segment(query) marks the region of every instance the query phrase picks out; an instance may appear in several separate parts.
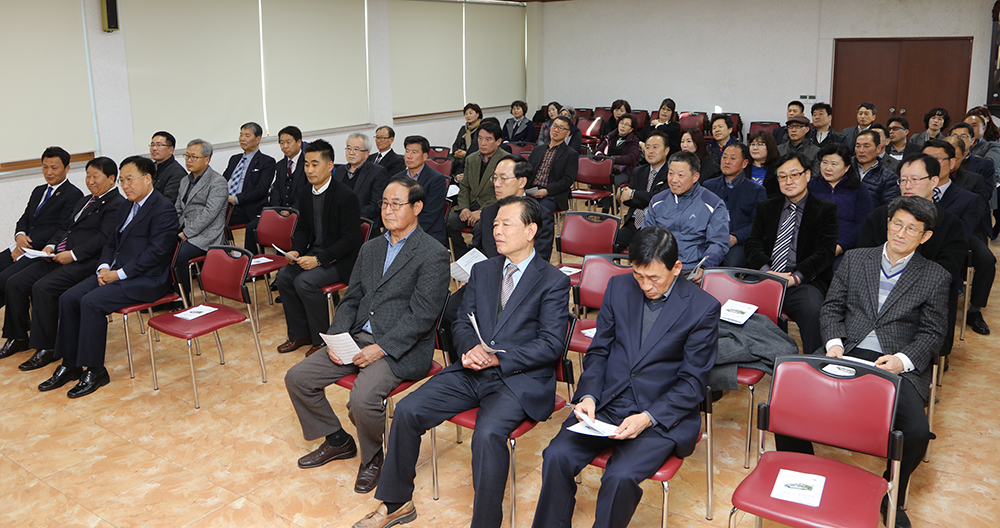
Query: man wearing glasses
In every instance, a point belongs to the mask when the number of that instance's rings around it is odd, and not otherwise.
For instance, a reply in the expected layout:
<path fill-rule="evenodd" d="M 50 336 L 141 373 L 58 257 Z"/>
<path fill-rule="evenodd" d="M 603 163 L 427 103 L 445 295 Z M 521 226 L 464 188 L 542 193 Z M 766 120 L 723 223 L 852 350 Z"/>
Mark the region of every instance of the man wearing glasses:
<path fill-rule="evenodd" d="M 156 164 L 156 171 L 153 178 L 155 188 L 169 200 L 173 203 L 176 199 L 181 181 L 186 174 L 186 170 L 175 160 L 174 155 L 176 141 L 173 135 L 165 131 L 159 131 L 153 134 L 149 147 L 150 157 Z"/>
<path fill-rule="evenodd" d="M 384 456 L 382 447 L 385 419 L 384 398 L 404 380 L 421 380 L 429 371 L 435 346 L 434 324 L 447 295 L 449 278 L 449 254 L 438 241 L 424 232 L 417 220 L 426 199 L 423 190 L 414 179 L 397 177 L 387 185 L 383 195 L 381 213 L 386 232 L 363 245 L 351 274 L 351 283 L 336 312 L 327 334 L 349 333 L 361 351 L 346 365 L 331 350 L 322 349 L 293 367 L 286 373 L 285 384 L 307 440 L 324 439 L 317 449 L 299 459 L 298 466 L 303 469 L 319 467 L 333 460 L 353 458 L 359 450 L 355 441 L 343 428 L 324 393 L 325 388 L 348 374 L 358 374 L 348 402 L 349 417 L 357 429 L 361 451 L 361 462 L 355 486 L 356 493 L 367 493 L 377 486 Z"/>
<path fill-rule="evenodd" d="M 818 174 L 819 168 L 819 161 L 817 157 L 820 148 L 814 143 L 806 139 L 806 137 L 810 130 L 810 122 L 809 118 L 802 114 L 790 117 L 786 122 L 788 140 L 778 145 L 779 155 L 784 155 L 791 151 L 802 153 L 810 163 L 811 172 Z"/>
<path fill-rule="evenodd" d="M 819 322 L 820 308 L 833 275 L 833 264 L 839 231 L 836 204 L 813 196 L 806 190 L 811 174 L 808 161 L 801 153 L 793 152 L 781 157 L 776 164 L 776 178 L 782 195 L 759 203 L 751 232 L 745 244 L 745 253 L 749 268 L 768 272 L 788 280 L 783 309 L 798 326 L 804 353 L 813 353 L 822 347 Z"/>
<path fill-rule="evenodd" d="M 580 154 L 564 142 L 574 123 L 566 116 L 556 116 L 550 129 L 550 144 L 545 148 L 534 148 L 528 158 L 535 172 L 527 193 L 538 200 L 540 205 L 550 214 L 568 209 L 570 190 L 576 179 Z"/>
<path fill-rule="evenodd" d="M 333 175 L 334 180 L 343 183 L 355 193 L 360 205 L 361 217 L 374 222 L 373 230 L 377 233 L 379 229 L 381 216 L 380 211 L 382 195 L 387 184 L 389 176 L 384 167 L 371 161 L 368 155 L 370 148 L 370 140 L 367 135 L 359 133 L 351 133 L 348 138 L 345 147 L 347 164 L 337 168 Z"/>
<path fill-rule="evenodd" d="M 383 167 L 386 171 L 388 175 L 392 176 L 400 172 L 405 169 L 405 165 L 403 157 L 399 155 L 392 150 L 392 145 L 395 135 L 394 130 L 388 126 L 383 126 L 376 129 L 375 136 L 375 145 L 378 151 L 369 155 L 368 160 Z"/>
<path fill-rule="evenodd" d="M 504 158 L 509 152 L 499 147 L 502 141 L 502 131 L 499 125 L 491 121 L 484 121 L 477 132 L 478 152 L 466 156 L 464 175 L 459 182 L 459 189 L 454 210 L 449 214 L 447 228 L 455 258 L 459 259 L 469 250 L 462 233 L 463 228 L 476 226 L 480 220 L 484 208 L 497 200 L 491 178 L 500 159 Z"/>

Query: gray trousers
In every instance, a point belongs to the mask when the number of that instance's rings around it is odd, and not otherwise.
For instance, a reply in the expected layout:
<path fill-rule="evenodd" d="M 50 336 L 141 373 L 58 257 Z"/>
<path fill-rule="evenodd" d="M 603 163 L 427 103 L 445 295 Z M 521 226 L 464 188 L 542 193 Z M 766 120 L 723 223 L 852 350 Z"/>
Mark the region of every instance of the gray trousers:
<path fill-rule="evenodd" d="M 334 433 L 343 427 L 328 401 L 324 389 L 343 377 L 352 374 L 358 374 L 354 387 L 351 391 L 347 405 L 349 418 L 356 428 L 361 451 L 362 463 L 368 463 L 382 448 L 385 414 L 382 402 L 403 380 L 393 374 L 387 361 L 379 360 L 362 369 L 352 365 L 336 365 L 329 357 L 325 347 L 291 368 L 285 376 L 286 388 L 303 430 L 304 438 L 311 441 Z M 353 337 L 360 348 L 374 343 L 373 336 L 360 332 Z"/>

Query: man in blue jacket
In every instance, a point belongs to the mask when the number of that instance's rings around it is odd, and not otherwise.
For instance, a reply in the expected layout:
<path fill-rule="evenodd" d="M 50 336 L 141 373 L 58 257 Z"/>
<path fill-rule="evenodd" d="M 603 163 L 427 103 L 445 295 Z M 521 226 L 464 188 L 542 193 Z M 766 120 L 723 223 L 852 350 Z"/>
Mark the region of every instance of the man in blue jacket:
<path fill-rule="evenodd" d="M 763 187 L 755 184 L 746 177 L 744 172 L 751 159 L 748 146 L 741 144 L 732 144 L 724 150 L 720 163 L 723 178 L 715 178 L 705 182 L 704 188 L 718 196 L 724 201 L 729 215 L 729 250 L 722 262 L 723 266 L 738 267 L 746 267 L 744 245 L 752 227 L 757 203 L 767 200 L 767 194 Z"/>
<path fill-rule="evenodd" d="M 694 153 L 678 152 L 670 157 L 668 164 L 668 178 L 669 189 L 653 197 L 643 222 L 643 227 L 658 225 L 667 229 L 676 236 L 680 261 L 685 271 L 699 270 L 690 280 L 700 284 L 702 268 L 719 266 L 729 250 L 729 215 L 723 200 L 698 184 L 700 161 Z"/>

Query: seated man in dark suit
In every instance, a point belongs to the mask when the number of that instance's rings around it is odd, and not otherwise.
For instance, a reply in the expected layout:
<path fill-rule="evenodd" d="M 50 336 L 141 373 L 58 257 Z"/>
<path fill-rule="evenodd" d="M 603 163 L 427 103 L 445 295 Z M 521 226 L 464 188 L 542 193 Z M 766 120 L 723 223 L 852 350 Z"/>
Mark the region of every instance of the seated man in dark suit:
<path fill-rule="evenodd" d="M 162 194 L 173 203 L 176 199 L 181 181 L 187 173 L 174 157 L 176 141 L 173 135 L 165 131 L 159 131 L 153 134 L 149 147 L 150 157 L 156 164 L 156 172 L 154 176 L 154 188 Z"/>
<path fill-rule="evenodd" d="M 370 220 L 374 223 L 372 227 L 374 233 L 379 233 L 381 215 L 380 210 L 383 191 L 388 183 L 389 176 L 384 167 L 371 161 L 368 155 L 370 140 L 365 134 L 353 133 L 348 136 L 346 147 L 347 164 L 336 168 L 332 179 L 344 184 L 354 192 L 359 203 L 361 217 Z"/>
<path fill-rule="evenodd" d="M 376 129 L 374 138 L 377 152 L 369 155 L 368 161 L 382 166 L 390 177 L 397 174 L 406 168 L 403 157 L 399 155 L 392 150 L 392 145 L 395 135 L 394 130 L 388 126 L 383 126 Z"/>
<path fill-rule="evenodd" d="M 457 321 L 451 326 L 455 349 L 462 351 L 461 363 L 454 363 L 398 403 L 388 443 L 386 477 L 374 495 L 384 503 L 356 524 L 354 528 L 381 528 L 417 518 L 412 499 L 420 439 L 427 430 L 468 409 L 480 407 L 472 442 L 474 492 L 472 528 L 500 527 L 503 518 L 502 503 L 509 470 L 508 435 L 526 419 L 546 420 L 553 411 L 556 364 L 563 354 L 567 328 L 567 303 L 570 279 L 546 261 L 541 260 L 534 249 L 534 240 L 544 212 L 534 199 L 513 196 L 501 199 L 493 228 L 501 255 L 474 265 Z M 480 333 L 492 349 L 482 346 L 468 314 L 475 315 Z"/>
<path fill-rule="evenodd" d="M 9 279 L 32 264 L 34 260 L 23 257 L 23 249 L 28 248 L 40 251 L 52 237 L 60 226 L 66 222 L 75 211 L 74 207 L 83 195 L 66 177 L 69 168 L 70 154 L 60 147 L 49 147 L 42 154 L 42 170 L 46 183 L 34 188 L 23 213 L 16 223 L 13 250 L 7 249 L 0 253 L 0 308 L 5 301 L 5 288 Z M 9 338 L 0 351 L 1 358 L 26 350 L 27 342 L 23 339 L 16 341 Z"/>
<path fill-rule="evenodd" d="M 421 379 L 429 372 L 435 345 L 435 322 L 447 295 L 449 276 L 449 255 L 439 242 L 425 233 L 419 224 L 418 216 L 426 199 L 423 190 L 413 179 L 401 178 L 390 183 L 383 194 L 382 219 L 387 231 L 363 245 L 352 272 L 350 285 L 333 318 L 328 334 L 349 333 L 361 350 L 346 366 L 328 348 L 308 357 L 287 371 L 285 384 L 307 440 L 325 439 L 316 450 L 298 459 L 298 466 L 303 469 L 319 467 L 333 460 L 353 458 L 359 451 L 354 439 L 343 429 L 323 390 L 347 374 L 358 374 L 348 402 L 349 418 L 357 428 L 362 458 L 355 486 L 357 493 L 367 493 L 377 485 L 384 457 L 382 448 L 385 414 L 381 401 L 403 381 Z"/>
<path fill-rule="evenodd" d="M 930 144 L 934 153 L 930 154 L 942 163 L 942 171 L 949 170 L 951 180 L 960 187 L 982 197 L 984 205 L 988 204 L 991 192 L 985 187 L 981 176 L 960 167 L 965 155 L 966 144 L 958 137 L 949 136 L 941 140 L 928 140 L 934 142 Z M 928 146 L 926 141 L 918 152 L 931 153 L 925 150 Z M 946 146 L 952 146 L 951 151 Z M 941 160 L 947 160 L 946 164 Z"/>
<path fill-rule="evenodd" d="M 357 255 L 362 242 L 360 230 L 360 208 L 355 194 L 345 184 L 332 180 L 333 160 L 333 147 L 325 140 L 316 140 L 305 147 L 305 173 L 311 187 L 300 190 L 300 212 L 292 238 L 292 246 L 286 257 L 288 264 L 279 270 L 276 281 L 281 297 L 289 339 L 278 347 L 278 353 L 288 353 L 307 344 L 313 345 L 305 355 L 310 355 L 324 345 L 319 334 L 327 329 L 330 324 L 323 287 L 338 282 L 349 283 Z"/>
<path fill-rule="evenodd" d="M 650 226 L 636 234 L 628 250 L 633 269 L 632 275 L 616 275 L 609 282 L 597 321 L 597 332 L 584 358 L 584 368 L 576 392 L 575 417 L 571 415 L 543 453 L 542 484 L 533 524 L 537 528 L 570 527 L 576 492 L 575 476 L 605 448 L 614 448 L 598 494 L 594 527 L 627 527 L 642 495 L 641 482 L 654 474 L 669 456 L 686 457 L 693 452 L 700 434 L 699 402 L 703 402 L 710 372 L 717 358 L 720 302 L 683 277 L 675 238 L 663 227 Z M 602 437 L 579 434 L 568 430 L 582 415 L 618 426 L 613 437 Z"/>
<path fill-rule="evenodd" d="M 812 353 L 822 346 L 819 323 L 819 311 L 833 274 L 832 268 L 839 231 L 836 203 L 814 197 L 806 186 L 810 178 L 808 162 L 801 154 L 793 152 L 780 158 L 776 164 L 776 173 L 782 195 L 759 203 L 751 232 L 745 245 L 745 252 L 749 268 L 762 270 L 783 277 L 788 281 L 783 309 L 798 326 L 804 353 Z"/>
<path fill-rule="evenodd" d="M 832 106 L 827 103 L 820 102 L 812 105 L 811 109 L 813 129 L 807 134 L 807 139 L 821 149 L 831 143 L 842 143 L 844 138 L 832 129 L 831 124 L 833 111 Z"/>
<path fill-rule="evenodd" d="M 668 188 L 667 176 L 668 170 L 665 164 L 670 154 L 669 140 L 663 132 L 653 131 L 647 138 L 644 144 L 644 156 L 647 163 L 639 166 L 634 170 L 627 188 L 622 190 L 621 195 L 622 204 L 630 207 L 624 219 L 621 226 L 616 235 L 615 246 L 615 252 L 623 252 L 629 245 L 632 238 L 642 227 L 647 208 L 653 197 Z"/>
<path fill-rule="evenodd" d="M 246 225 L 257 219 L 268 198 L 268 193 L 275 175 L 276 165 L 273 158 L 259 151 L 259 145 L 263 131 L 259 124 L 249 121 L 240 128 L 239 142 L 244 154 L 236 154 L 231 157 L 223 176 L 228 181 L 229 203 L 234 205 L 229 225 Z M 258 251 L 255 236 L 245 237 L 243 246 L 255 255 Z"/>
<path fill-rule="evenodd" d="M 44 249 L 52 257 L 34 261 L 29 266 L 9 279 L 6 289 L 6 310 L 4 320 L 3 335 L 15 343 L 14 349 L 27 347 L 37 350 L 30 359 L 19 366 L 22 371 L 34 370 L 46 366 L 54 360 L 54 349 L 58 316 L 58 299 L 61 294 L 94 272 L 102 249 L 113 234 L 117 209 L 123 198 L 116 188 L 117 167 L 111 158 L 100 157 L 89 161 L 86 167 L 86 185 L 91 194 L 80 199 L 74 206 L 70 217 L 50 239 Z"/>
<path fill-rule="evenodd" d="M 498 201 L 509 196 L 525 197 L 525 187 L 532 174 L 532 165 L 521 156 L 506 155 L 499 160 L 491 177 L 496 200 Z M 495 202 L 483 208 L 480 220 L 473 229 L 473 236 L 470 246 L 477 249 L 489 259 L 499 255 L 493 229 L 499 206 Z M 554 239 L 554 219 L 551 215 L 543 216 L 535 238 L 534 247 L 540 258 L 546 262 L 550 261 Z"/>
<path fill-rule="evenodd" d="M 534 170 L 533 178 L 529 185 L 528 194 L 535 198 L 547 213 L 552 214 L 557 211 L 568 210 L 570 191 L 576 179 L 579 161 L 579 153 L 566 144 L 565 140 L 574 125 L 568 117 L 558 116 L 554 120 L 550 129 L 550 141 L 547 146 L 534 148 L 529 155 L 529 160 Z"/>
<path fill-rule="evenodd" d="M 415 180 L 423 190 L 425 195 L 424 204 L 419 216 L 419 222 L 422 230 L 443 244 L 447 245 L 445 222 L 446 197 L 448 178 L 425 164 L 430 151 L 430 145 L 427 139 L 422 136 L 407 136 L 404 142 L 404 157 L 406 170 L 390 176 L 390 181 L 400 178 L 409 178 Z"/>
<path fill-rule="evenodd" d="M 223 243 L 228 194 L 226 180 L 209 165 L 213 151 L 212 144 L 201 139 L 194 139 L 188 143 L 185 158 L 188 173 L 183 181 L 174 205 L 178 215 L 181 230 L 178 234 L 179 246 L 173 265 L 175 276 L 179 283 L 183 295 L 190 303 L 191 283 L 188 265 L 189 260 L 205 255 L 209 247 Z M 169 308 L 178 309 L 182 306 L 175 305 Z"/>
<path fill-rule="evenodd" d="M 850 148 L 853 148 L 860 133 L 870 129 L 872 125 L 876 120 L 877 114 L 876 106 L 872 103 L 868 102 L 864 102 L 859 105 L 856 115 L 857 125 L 845 128 L 839 133 L 843 138 L 843 143 Z"/>
<path fill-rule="evenodd" d="M 59 323 L 55 346 L 55 357 L 64 359 L 50 378 L 38 385 L 39 391 L 49 391 L 61 387 L 71 380 L 80 380 L 68 393 L 69 398 L 78 398 L 92 393 L 111 381 L 104 364 L 107 340 L 107 315 L 132 304 L 153 302 L 169 292 L 171 287 L 169 269 L 179 230 L 177 215 L 173 205 L 153 187 L 152 174 L 155 170 L 155 163 L 142 156 L 131 156 L 120 164 L 120 181 L 127 200 L 118 207 L 114 235 L 104 246 L 97 272 L 64 293 L 59 300 Z"/>
<path fill-rule="evenodd" d="M 279 133 L 279 146 L 285 156 L 276 163 L 275 176 L 267 202 L 267 206 L 299 209 L 298 196 L 301 189 L 308 186 L 303 167 L 304 160 L 302 134 L 299 128 L 294 126 L 285 126 Z M 245 230 L 245 248 L 257 247 L 256 231 L 259 224 L 259 215 L 251 220 Z M 259 249 L 253 249 L 252 252 L 259 253 Z"/>
<path fill-rule="evenodd" d="M 466 157 L 464 173 L 458 185 L 459 189 L 454 208 L 449 214 L 447 224 L 447 232 L 452 244 L 455 259 L 460 259 L 468 250 L 462 232 L 462 228 L 473 228 L 480 222 L 483 208 L 496 202 L 492 177 L 500 160 L 510 153 L 501 148 L 501 131 L 499 125 L 491 121 L 483 121 L 477 133 L 478 153 L 471 153 Z"/>
<path fill-rule="evenodd" d="M 705 188 L 724 200 L 729 216 L 729 250 L 721 262 L 724 267 L 746 267 L 746 260 L 744 246 L 752 227 L 757 205 L 767 199 L 766 192 L 762 186 L 755 184 L 747 178 L 744 171 L 751 161 L 749 148 L 742 144 L 732 144 L 725 149 L 720 163 L 723 177 L 710 179 L 703 184 Z M 796 128 L 792 126 L 790 134 L 797 134 Z"/>
<path fill-rule="evenodd" d="M 901 431 L 904 437 L 895 526 L 909 528 L 910 524 L 903 507 L 909 478 L 922 459 L 932 436 L 924 408 L 930 393 L 934 355 L 940 348 L 945 336 L 947 290 L 951 277 L 941 266 L 925 258 L 915 250 L 930 238 L 936 221 L 936 209 L 930 202 L 918 197 L 899 197 L 889 205 L 888 242 L 881 247 L 861 248 L 848 251 L 835 275 L 821 311 L 821 326 L 827 356 L 837 357 L 850 356 L 874 362 L 877 367 L 902 376 L 896 407 L 894 429 Z M 807 441 L 776 435 L 777 449 L 812 453 L 812 445 Z M 916 178 L 903 167 L 902 178 Z M 883 516 L 887 508 L 883 501 Z M 884 475 L 889 478 L 889 468 Z"/>
<path fill-rule="evenodd" d="M 979 175 L 982 179 L 984 189 L 995 188 L 996 174 L 995 166 L 992 160 L 976 155 L 972 151 L 974 136 L 973 127 L 967 123 L 957 123 L 951 127 L 949 137 L 953 137 L 962 141 L 965 145 L 965 156 L 961 163 L 961 167 L 966 170 Z M 996 192 L 994 192 L 989 202 L 991 208 L 994 208 L 996 201 Z"/>

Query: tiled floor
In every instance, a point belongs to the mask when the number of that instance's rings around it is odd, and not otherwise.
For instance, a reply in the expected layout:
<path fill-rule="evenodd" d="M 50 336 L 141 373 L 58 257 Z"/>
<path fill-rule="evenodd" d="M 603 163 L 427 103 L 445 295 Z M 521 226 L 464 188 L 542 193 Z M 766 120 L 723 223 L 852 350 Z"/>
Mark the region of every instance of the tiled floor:
<path fill-rule="evenodd" d="M 359 495 L 352 491 L 358 460 L 338 461 L 313 470 L 298 470 L 295 460 L 316 446 L 304 440 L 283 385 L 284 372 L 302 358 L 302 351 L 280 356 L 274 348 L 285 339 L 281 306 L 263 304 L 261 315 L 268 382 L 262 385 L 259 366 L 248 326 L 222 331 L 227 363 L 220 366 L 214 343 L 206 338 L 196 362 L 201 408 L 194 410 L 186 348 L 182 341 L 166 338 L 155 344 L 160 391 L 153 391 L 147 343 L 132 320 L 135 378 L 130 380 L 120 317 L 109 327 L 108 362 L 112 383 L 90 396 L 70 401 L 64 389 L 41 394 L 34 388 L 51 374 L 52 367 L 25 374 L 16 369 L 29 351 L 0 362 L 0 526 L 200 527 L 217 526 L 348 527 L 376 506 L 373 494 Z M 993 527 L 1000 510 L 1000 402 L 994 394 L 1000 382 L 995 340 L 969 332 L 964 342 L 958 342 L 940 393 L 931 461 L 915 473 L 908 509 L 914 526 Z M 727 395 L 715 406 L 715 483 L 713 520 L 705 521 L 705 441 L 686 462 L 670 486 L 669 525 L 676 527 L 725 526 L 733 489 L 749 471 L 741 467 L 747 391 Z M 453 426 L 438 427 L 441 500 L 432 500 L 429 443 L 424 441 L 417 474 L 415 499 L 419 518 L 409 526 L 464 527 L 470 524 L 472 495 L 469 441 L 456 445 Z M 541 452 L 569 411 L 563 410 L 519 440 L 517 454 L 517 526 L 530 526 L 540 485 Z M 600 472 L 591 467 L 584 471 L 573 525 L 591 526 Z M 647 481 L 642 502 L 630 527 L 659 526 L 661 487 Z M 335 386 L 327 390 L 336 411 L 346 420 L 346 391 Z M 988 308 L 987 320 L 1000 332 L 997 308 Z M 758 399 L 767 396 L 767 380 L 758 387 Z M 878 471 L 878 461 L 860 460 L 867 467 Z M 745 518 L 741 526 L 752 526 L 752 519 Z"/>

